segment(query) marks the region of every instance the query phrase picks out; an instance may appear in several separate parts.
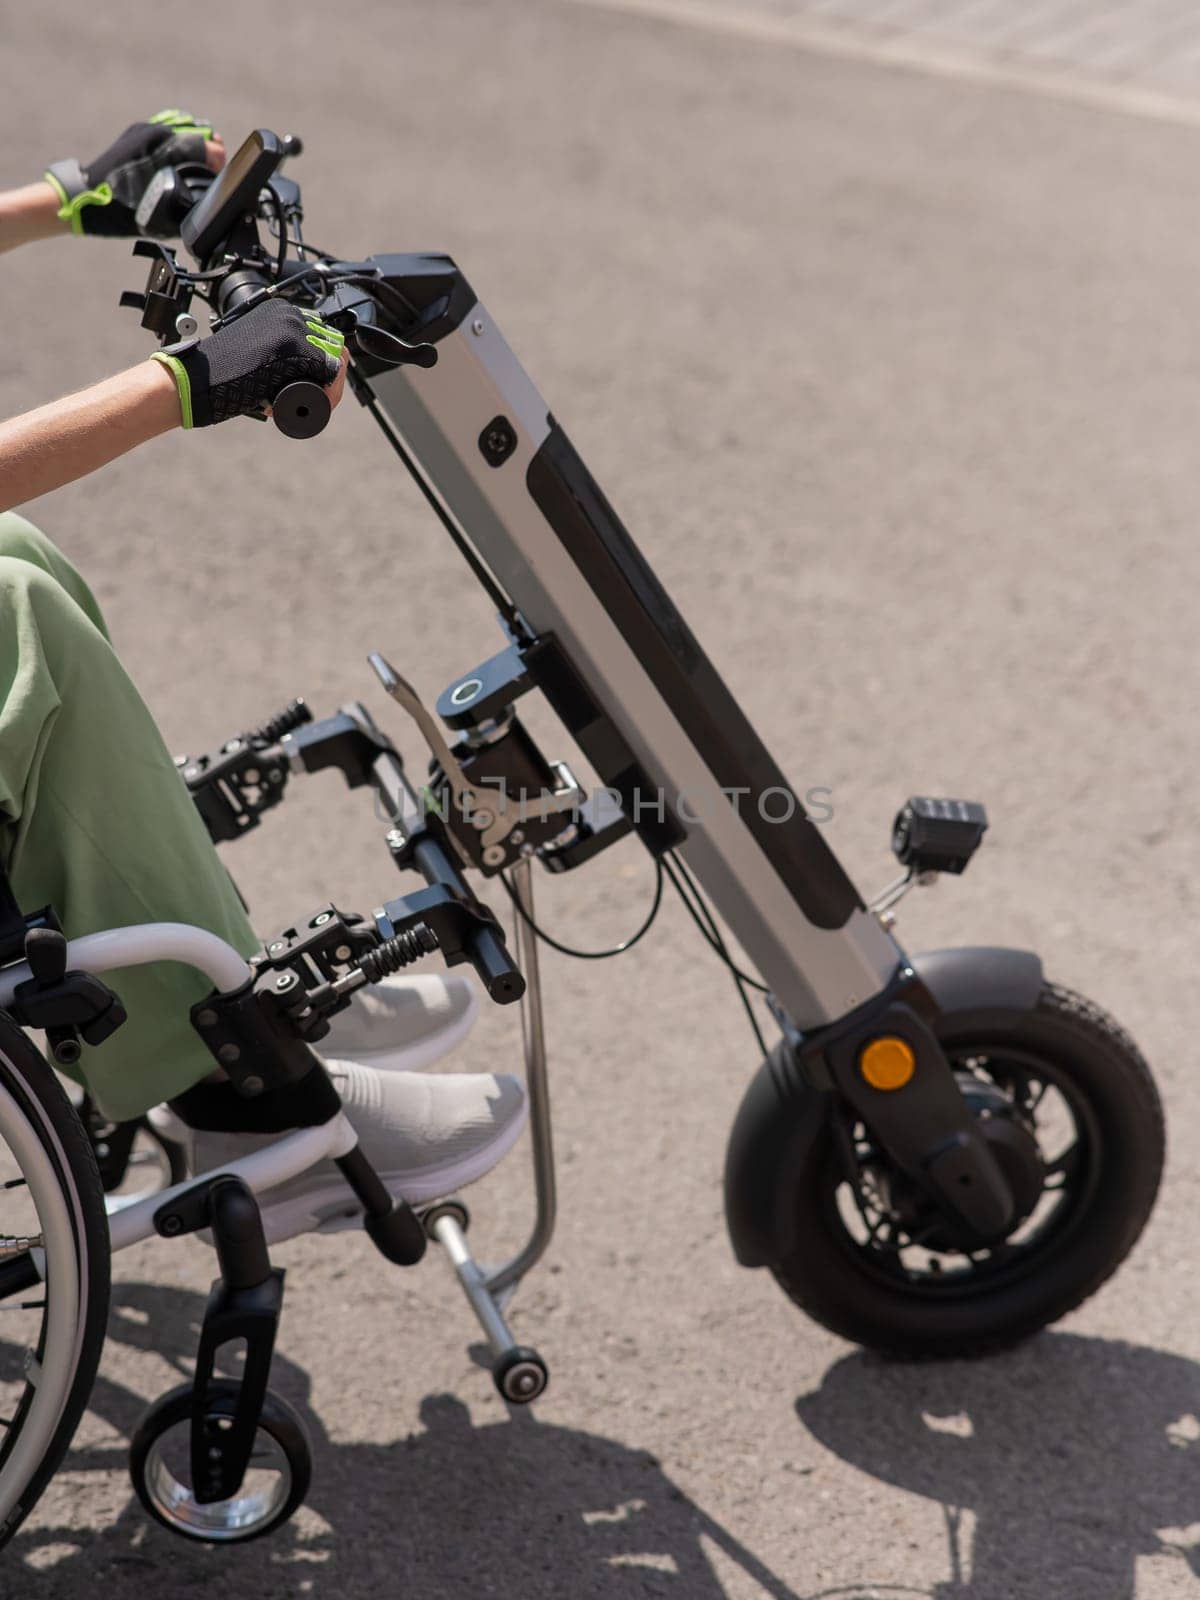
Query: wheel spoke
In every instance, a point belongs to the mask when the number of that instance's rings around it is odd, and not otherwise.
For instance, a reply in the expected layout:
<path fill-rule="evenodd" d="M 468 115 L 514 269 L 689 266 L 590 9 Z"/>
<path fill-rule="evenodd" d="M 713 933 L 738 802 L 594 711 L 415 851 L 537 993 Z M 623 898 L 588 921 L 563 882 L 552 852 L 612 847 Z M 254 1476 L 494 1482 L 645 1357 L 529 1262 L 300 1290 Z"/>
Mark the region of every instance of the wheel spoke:
<path fill-rule="evenodd" d="M 1060 1189 L 1064 1187 L 1077 1175 L 1083 1153 L 1080 1142 L 1077 1138 L 1067 1149 L 1051 1162 L 1046 1165 L 1046 1172 L 1045 1188 Z M 1051 1183 L 1050 1179 L 1061 1179 L 1061 1182 Z"/>
<path fill-rule="evenodd" d="M 0 1302 L 14 1295 L 32 1288 L 41 1282 L 41 1275 L 31 1255 L 27 1253 L 21 1253 L 0 1261 Z M 5 1308 L 0 1303 L 0 1310 Z"/>
<path fill-rule="evenodd" d="M 971 1260 L 980 1263 L 986 1263 L 990 1265 L 1001 1263 L 1015 1254 L 1015 1247 L 1007 1240 L 1001 1240 L 994 1244 L 971 1254 Z"/>
<path fill-rule="evenodd" d="M 1033 1117 L 1046 1094 L 1050 1086 L 1048 1082 L 1042 1082 L 1038 1087 L 1036 1093 L 1030 1099 L 1029 1090 L 1032 1082 L 1037 1080 L 1026 1080 L 1027 1096 L 1024 1106 L 1027 1116 Z"/>
<path fill-rule="evenodd" d="M 867 1242 L 870 1247 L 882 1253 L 889 1252 L 894 1248 L 892 1244 L 892 1220 L 881 1214 L 871 1228 Z"/>
<path fill-rule="evenodd" d="M 927 1240 L 938 1232 L 942 1225 L 939 1219 L 933 1219 L 922 1229 L 911 1237 L 910 1242 L 914 1247 L 928 1248 Z"/>

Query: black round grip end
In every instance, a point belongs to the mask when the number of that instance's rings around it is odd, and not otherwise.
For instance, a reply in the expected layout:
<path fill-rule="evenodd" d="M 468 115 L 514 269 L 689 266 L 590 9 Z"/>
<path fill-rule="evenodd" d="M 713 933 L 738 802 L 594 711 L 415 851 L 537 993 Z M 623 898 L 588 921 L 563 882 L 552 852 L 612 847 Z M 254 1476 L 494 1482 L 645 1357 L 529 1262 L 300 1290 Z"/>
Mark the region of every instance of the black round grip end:
<path fill-rule="evenodd" d="M 306 381 L 296 381 L 283 388 L 272 404 L 272 419 L 278 429 L 288 437 L 303 439 L 311 438 L 322 431 L 329 421 L 332 409 L 328 395 L 319 385 Z"/>
<path fill-rule="evenodd" d="M 523 998 L 526 986 L 524 977 L 513 961 L 504 943 L 490 927 L 482 926 L 475 931 L 468 942 L 468 952 L 476 971 L 480 977 L 491 1000 L 498 1004 L 511 1004 Z"/>

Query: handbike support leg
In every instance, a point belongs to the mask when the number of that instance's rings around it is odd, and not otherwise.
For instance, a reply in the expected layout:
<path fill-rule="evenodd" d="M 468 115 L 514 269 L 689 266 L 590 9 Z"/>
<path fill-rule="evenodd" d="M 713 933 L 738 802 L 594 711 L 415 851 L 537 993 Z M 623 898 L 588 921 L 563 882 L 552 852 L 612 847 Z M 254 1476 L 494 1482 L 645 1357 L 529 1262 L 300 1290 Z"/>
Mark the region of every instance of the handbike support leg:
<path fill-rule="evenodd" d="M 525 1246 L 503 1266 L 490 1270 L 475 1262 L 465 1237 L 466 1211 L 457 1201 L 437 1206 L 425 1214 L 426 1227 L 444 1250 L 485 1335 L 493 1357 L 493 1378 L 502 1397 L 512 1403 L 527 1403 L 541 1396 L 548 1379 L 547 1369 L 537 1351 L 518 1345 L 503 1312 L 518 1284 L 544 1254 L 551 1241 L 556 1221 L 556 1189 L 543 1013 L 536 936 L 524 917 L 516 916 L 518 962 L 527 983 L 521 1006 L 536 1204 L 534 1227 Z M 512 871 L 519 907 L 533 920 L 532 862 L 525 858 Z"/>

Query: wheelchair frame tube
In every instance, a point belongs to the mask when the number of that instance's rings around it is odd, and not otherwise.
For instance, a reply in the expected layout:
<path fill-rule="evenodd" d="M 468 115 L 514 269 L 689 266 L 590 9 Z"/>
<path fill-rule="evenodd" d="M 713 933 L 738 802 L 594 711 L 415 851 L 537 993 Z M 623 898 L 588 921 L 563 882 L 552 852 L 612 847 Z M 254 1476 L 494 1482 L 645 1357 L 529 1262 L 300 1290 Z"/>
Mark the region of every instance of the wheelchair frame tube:
<path fill-rule="evenodd" d="M 357 1146 L 357 1135 L 345 1115 L 340 1113 L 326 1123 L 294 1132 L 256 1151 L 208 1171 L 197 1174 L 176 1185 L 138 1199 L 110 1199 L 108 1203 L 111 1250 L 119 1251 L 156 1234 L 154 1217 L 175 1198 L 221 1172 L 241 1177 L 256 1195 L 292 1179 L 325 1159 L 336 1159 Z"/>
<path fill-rule="evenodd" d="M 115 1252 L 155 1235 L 154 1217 L 164 1205 L 218 1171 L 241 1176 L 255 1194 L 290 1180 L 325 1158 L 339 1158 L 357 1145 L 357 1135 L 344 1114 L 339 1114 L 326 1123 L 294 1132 L 259 1150 L 216 1169 L 140 1199 L 108 1199 L 110 1246 Z M 189 965 L 204 973 L 220 992 L 239 991 L 252 977 L 251 968 L 235 949 L 210 931 L 180 923 L 155 923 L 105 930 L 68 942 L 67 969 L 97 973 L 168 960 Z M 9 1003 L 18 985 L 32 976 L 27 963 L 0 972 L 0 1007 Z"/>
<path fill-rule="evenodd" d="M 229 944 L 208 930 L 181 923 L 152 923 L 99 931 L 70 941 L 67 950 L 67 970 L 82 970 L 97 974 L 126 967 L 166 961 L 189 965 L 204 973 L 219 991 L 226 993 L 241 989 L 253 977 L 248 963 Z M 17 987 L 32 976 L 27 962 L 0 971 L 0 1006 L 9 1004 Z"/>
<path fill-rule="evenodd" d="M 660 798 L 687 831 L 678 848 L 791 1019 L 803 1030 L 831 1022 L 883 990 L 905 957 L 862 900 L 577 456 L 481 302 L 458 296 L 470 309 L 436 340 L 439 361 L 430 370 L 404 365 L 365 378 L 380 411 L 417 461 L 429 487 L 536 635 L 552 635 L 589 694 L 632 753 L 657 805 Z M 774 794 L 790 814 L 774 826 L 760 814 L 767 793 Z M 494 426 L 507 422 L 509 451 L 496 461 Z M 731 790 L 750 798 L 735 805 Z"/>

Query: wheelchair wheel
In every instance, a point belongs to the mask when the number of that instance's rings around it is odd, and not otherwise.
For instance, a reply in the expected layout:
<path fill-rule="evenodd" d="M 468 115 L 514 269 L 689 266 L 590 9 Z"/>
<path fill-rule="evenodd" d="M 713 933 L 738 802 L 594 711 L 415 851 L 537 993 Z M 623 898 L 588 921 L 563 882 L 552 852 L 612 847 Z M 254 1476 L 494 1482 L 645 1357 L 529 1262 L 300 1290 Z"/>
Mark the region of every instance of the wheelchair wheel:
<path fill-rule="evenodd" d="M 312 1469 L 311 1449 L 302 1419 L 286 1401 L 268 1391 L 259 1420 L 252 1455 L 240 1490 L 229 1499 L 202 1504 L 194 1496 L 190 1465 L 190 1446 L 193 1393 L 190 1383 L 169 1391 L 145 1412 L 131 1440 L 129 1466 L 133 1486 L 148 1513 L 172 1532 L 197 1541 L 223 1543 L 243 1542 L 268 1534 L 285 1522 L 301 1505 L 310 1485 Z M 208 1424 L 217 1428 L 232 1425 L 240 1388 L 234 1380 L 216 1380 L 208 1389 Z"/>
<path fill-rule="evenodd" d="M 121 1182 L 108 1192 L 124 1199 L 139 1199 L 183 1181 L 188 1175 L 187 1165 L 182 1148 L 162 1135 L 144 1118 L 138 1123 L 127 1167 Z"/>
<path fill-rule="evenodd" d="M 140 1199 L 183 1181 L 188 1174 L 182 1147 L 161 1133 L 147 1116 L 124 1122 L 114 1122 L 106 1118 L 89 1095 L 76 1085 L 56 1074 L 87 1133 L 96 1161 L 105 1194 L 126 1201 Z"/>
<path fill-rule="evenodd" d="M 59 1082 L 25 1035 L 4 1012 L 0 1016 L 0 1546 L 7 1542 L 31 1510 L 63 1458 L 90 1395 L 103 1345 L 108 1311 L 110 1258 L 107 1220 L 97 1164 L 84 1131 Z"/>

